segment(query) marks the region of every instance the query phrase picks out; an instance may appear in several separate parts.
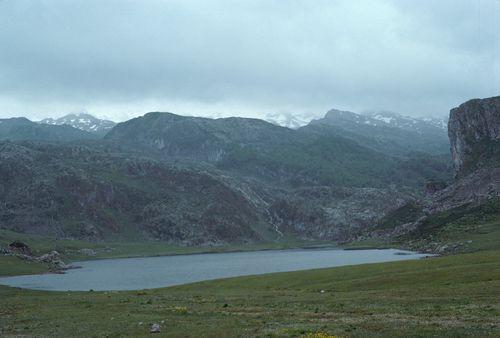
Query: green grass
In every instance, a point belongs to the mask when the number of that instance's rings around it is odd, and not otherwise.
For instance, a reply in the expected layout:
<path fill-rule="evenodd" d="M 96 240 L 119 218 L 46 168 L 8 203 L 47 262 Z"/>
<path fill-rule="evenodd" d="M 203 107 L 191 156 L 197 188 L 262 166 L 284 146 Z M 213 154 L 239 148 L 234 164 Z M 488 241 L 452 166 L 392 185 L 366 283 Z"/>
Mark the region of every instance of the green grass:
<path fill-rule="evenodd" d="M 452 225 L 449 225 L 441 230 L 436 236 L 440 238 L 443 242 L 455 243 L 458 242 L 463 243 L 464 247 L 464 251 L 468 251 L 470 252 L 482 250 L 491 250 L 500 247 L 500 218 L 488 222 L 479 224 L 472 224 L 456 223 Z"/>
<path fill-rule="evenodd" d="M 467 243 L 460 250 L 474 252 L 410 261 L 362 265 L 226 279 L 152 290 L 117 292 L 53 292 L 25 290 L 0 286 L 0 336 L 53 336 L 57 337 L 78 336 L 149 336 L 149 324 L 162 321 L 163 333 L 170 337 L 230 337 L 247 336 L 270 337 L 296 337 L 316 332 L 322 332 L 343 337 L 500 337 L 500 219 L 496 214 L 482 211 L 474 213 L 444 218 L 439 227 L 430 227 L 424 242 L 435 241 L 442 243 Z M 102 251 L 98 257 L 188 253 L 206 249 L 168 246 L 160 243 L 112 243 L 92 244 L 80 241 L 61 241 L 33 236 L 22 237 L 39 252 L 58 246 L 71 258 L 71 251 L 83 247 L 99 249 L 112 246 L 112 251 Z M 0 274 L 9 275 L 44 271 L 44 266 L 21 261 L 13 257 L 0 257 Z M 290 241 L 285 243 L 277 243 L 247 246 L 248 250 L 305 246 L 304 243 Z M 384 247 L 393 243 L 373 240 L 350 244 L 350 248 Z M 0 231 L 0 244 L 20 235 Z M 242 247 L 219 247 L 212 250 L 236 250 Z"/>
<path fill-rule="evenodd" d="M 486 204 L 479 207 L 471 208 L 461 208 L 457 210 L 446 211 L 429 218 L 425 222 L 415 233 L 411 233 L 400 238 L 399 245 L 403 244 L 414 250 L 426 249 L 442 245 L 457 246 L 454 252 L 461 252 L 463 253 L 484 250 L 500 249 L 500 199 L 495 199 Z"/>
<path fill-rule="evenodd" d="M 378 229 L 390 229 L 405 223 L 412 222 L 418 219 L 423 214 L 421 206 L 413 202 L 407 204 L 402 207 L 390 212 L 379 222 Z"/>
<path fill-rule="evenodd" d="M 149 334 L 149 323 L 164 321 L 164 333 L 171 337 L 299 336 L 311 332 L 324 332 L 341 336 L 357 337 L 368 336 L 431 337 L 498 337 L 500 333 L 500 251 L 496 250 L 414 261 L 374 264 L 236 278 L 204 282 L 169 288 L 130 292 L 54 292 L 32 291 L 0 287 L 0 336 L 16 335 L 75 336 L 140 336 Z"/>
<path fill-rule="evenodd" d="M 17 275 L 30 274 L 43 273 L 48 271 L 48 266 L 40 263 L 22 260 L 14 256 L 6 256 L 0 255 L 0 276 L 8 276 Z"/>

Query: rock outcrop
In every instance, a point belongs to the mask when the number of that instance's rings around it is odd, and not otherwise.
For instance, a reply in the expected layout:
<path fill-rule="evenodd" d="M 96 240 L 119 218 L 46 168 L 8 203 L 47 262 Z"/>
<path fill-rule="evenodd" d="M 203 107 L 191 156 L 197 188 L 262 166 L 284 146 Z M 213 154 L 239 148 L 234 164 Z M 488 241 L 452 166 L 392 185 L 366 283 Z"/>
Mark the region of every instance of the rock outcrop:
<path fill-rule="evenodd" d="M 60 271 L 75 268 L 78 266 L 74 266 L 65 264 L 60 255 L 58 251 L 52 251 L 48 253 L 44 254 L 40 256 L 36 256 L 30 246 L 23 242 L 17 240 L 9 244 L 8 248 L 4 249 L 0 248 L 0 255 L 14 256 L 27 261 L 38 262 L 46 264 L 51 270 L 56 271 Z"/>
<path fill-rule="evenodd" d="M 410 202 L 413 198 L 394 189 L 357 188 L 310 187 L 296 191 L 294 195 L 283 199 L 277 200 L 271 204 L 269 209 L 270 221 L 283 233 L 291 234 L 304 239 L 310 238 L 326 240 L 346 241 L 364 229 L 368 229 L 378 222 L 388 213 Z"/>
<path fill-rule="evenodd" d="M 12 253 L 24 255 L 28 256 L 32 256 L 33 254 L 31 249 L 28 245 L 23 242 L 17 240 L 9 244 L 9 249 Z"/>
<path fill-rule="evenodd" d="M 156 323 L 153 323 L 150 328 L 150 333 L 159 333 L 161 332 L 161 328 L 160 324 Z"/>
<path fill-rule="evenodd" d="M 500 96 L 484 99 L 473 99 L 462 104 L 458 107 L 451 110 L 450 113 L 448 132 L 451 145 L 451 153 L 455 168 L 455 173 L 457 178 L 463 177 L 478 168 L 486 165 L 491 162 L 492 158 L 498 156 L 500 144 Z"/>
<path fill-rule="evenodd" d="M 498 206 L 500 199 L 500 96 L 491 98 L 471 100 L 450 111 L 449 130 L 449 135 L 455 172 L 455 181 L 448 186 L 432 183 L 427 186 L 426 196 L 415 204 L 408 204 L 397 210 L 380 224 L 377 231 L 372 232 L 370 236 L 392 238 L 407 236 L 406 239 L 426 241 L 438 237 L 434 235 L 451 223 L 465 216 L 471 216 L 465 223 L 469 224 L 474 217 L 479 218 L 499 214 Z M 459 245 L 442 247 L 439 242 L 425 244 L 428 250 L 441 253 L 455 250 Z"/>
<path fill-rule="evenodd" d="M 500 168 L 484 168 L 479 169 L 468 175 L 458 180 L 448 187 L 435 193 L 432 197 L 431 202 L 428 207 L 428 213 L 434 214 L 439 212 L 457 208 L 466 205 L 479 205 L 492 198 L 500 198 Z"/>
<path fill-rule="evenodd" d="M 35 260 L 40 262 L 49 264 L 49 266 L 57 270 L 63 270 L 68 268 L 68 266 L 64 263 L 60 257 L 60 253 L 56 251 L 52 251 L 36 258 L 35 259 Z"/>
<path fill-rule="evenodd" d="M 434 194 L 428 207 L 430 214 L 459 207 L 463 205 L 480 204 L 489 199 L 500 197 L 500 96 L 484 99 L 474 99 L 466 102 L 450 111 L 449 128 L 448 132 L 451 146 L 451 150 L 456 176 L 455 182 L 448 187 Z"/>

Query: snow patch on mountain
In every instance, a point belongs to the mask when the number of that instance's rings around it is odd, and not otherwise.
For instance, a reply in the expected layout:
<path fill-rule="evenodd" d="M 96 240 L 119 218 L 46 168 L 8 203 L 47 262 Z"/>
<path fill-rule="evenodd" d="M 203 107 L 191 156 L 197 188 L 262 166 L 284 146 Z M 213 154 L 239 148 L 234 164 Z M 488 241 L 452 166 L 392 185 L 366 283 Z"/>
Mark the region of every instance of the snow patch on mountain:
<path fill-rule="evenodd" d="M 279 113 L 269 113 L 265 115 L 264 120 L 271 123 L 279 126 L 286 127 L 292 129 L 297 129 L 308 124 L 311 120 L 316 117 L 308 113 L 308 115 L 304 114 L 296 114 L 288 112 L 281 112 Z"/>
<path fill-rule="evenodd" d="M 421 130 L 422 128 L 435 127 L 447 131 L 447 120 L 438 118 L 418 118 L 406 116 L 391 112 L 366 112 L 362 114 L 370 119 L 382 122 L 389 126 L 406 129 Z"/>
<path fill-rule="evenodd" d="M 68 125 L 75 128 L 89 132 L 100 133 L 104 134 L 115 126 L 116 124 L 115 122 L 108 120 L 100 119 L 86 113 L 80 113 L 76 114 L 69 114 L 60 118 L 55 119 L 53 118 L 47 118 L 38 122 L 43 124 L 58 125 Z"/>

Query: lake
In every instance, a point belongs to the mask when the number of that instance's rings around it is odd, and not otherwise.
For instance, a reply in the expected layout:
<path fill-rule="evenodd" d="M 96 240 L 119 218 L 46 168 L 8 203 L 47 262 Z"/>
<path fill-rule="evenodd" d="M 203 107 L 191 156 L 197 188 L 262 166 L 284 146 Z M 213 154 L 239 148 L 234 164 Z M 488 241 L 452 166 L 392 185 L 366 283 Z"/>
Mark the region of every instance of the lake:
<path fill-rule="evenodd" d="M 7 277 L 0 278 L 0 284 L 29 289 L 61 291 L 116 290 L 132 290 L 156 288 L 214 279 L 238 276 L 332 267 L 357 264 L 406 260 L 422 258 L 428 255 L 393 249 L 373 250 L 306 249 L 294 250 L 271 250 L 247 252 L 218 253 L 136 258 L 109 259 L 75 262 L 81 268 L 69 270 L 62 274 L 48 274 Z"/>

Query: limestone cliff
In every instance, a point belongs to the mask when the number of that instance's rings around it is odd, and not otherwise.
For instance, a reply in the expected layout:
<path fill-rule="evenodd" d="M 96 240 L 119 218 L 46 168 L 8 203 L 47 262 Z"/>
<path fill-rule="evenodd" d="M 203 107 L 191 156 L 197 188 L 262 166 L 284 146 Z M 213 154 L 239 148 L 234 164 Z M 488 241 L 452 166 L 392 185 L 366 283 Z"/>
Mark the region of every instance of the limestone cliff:
<path fill-rule="evenodd" d="M 448 131 L 451 147 L 451 153 L 455 168 L 455 173 L 457 178 L 461 178 L 479 168 L 491 163 L 498 154 L 498 150 L 500 142 L 500 96 L 484 99 L 475 99 L 468 101 L 453 109 L 450 112 Z"/>
<path fill-rule="evenodd" d="M 482 222 L 488 222 L 497 219 L 500 215 L 500 96 L 484 99 L 476 99 L 468 101 L 450 111 L 449 128 L 448 132 L 455 172 L 455 181 L 448 186 L 430 189 L 425 197 L 415 202 L 411 202 L 385 216 L 379 224 L 376 231 L 372 232 L 369 236 L 398 238 L 407 243 L 411 248 L 432 251 L 441 253 L 465 248 L 463 242 L 454 246 L 441 244 L 449 242 L 448 234 L 455 234 L 460 231 L 464 231 L 466 237 L 468 231 L 473 228 L 475 223 Z M 443 251 L 442 247 L 448 248 Z"/>

